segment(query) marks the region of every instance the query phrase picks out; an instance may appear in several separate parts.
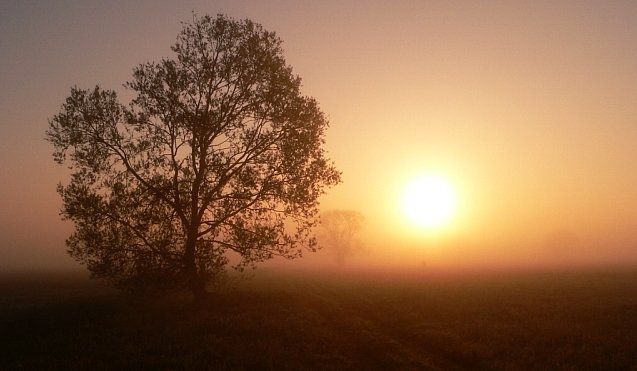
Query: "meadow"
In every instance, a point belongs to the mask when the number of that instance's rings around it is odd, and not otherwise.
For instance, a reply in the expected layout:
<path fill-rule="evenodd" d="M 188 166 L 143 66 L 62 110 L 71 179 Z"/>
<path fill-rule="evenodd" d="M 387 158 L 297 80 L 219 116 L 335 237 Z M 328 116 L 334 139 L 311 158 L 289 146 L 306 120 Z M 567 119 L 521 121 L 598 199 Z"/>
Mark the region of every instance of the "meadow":
<path fill-rule="evenodd" d="M 637 268 L 598 269 L 587 270 L 446 274 L 373 270 L 356 272 L 333 270 L 326 272 L 259 270 L 254 278 L 232 282 L 230 287 L 217 292 L 204 304 L 194 305 L 187 293 L 174 292 L 166 296 L 133 297 L 122 294 L 77 272 L 0 275 L 0 370 L 27 369 L 116 369 L 311 370 L 539 370 L 622 370 L 637 369 Z"/>

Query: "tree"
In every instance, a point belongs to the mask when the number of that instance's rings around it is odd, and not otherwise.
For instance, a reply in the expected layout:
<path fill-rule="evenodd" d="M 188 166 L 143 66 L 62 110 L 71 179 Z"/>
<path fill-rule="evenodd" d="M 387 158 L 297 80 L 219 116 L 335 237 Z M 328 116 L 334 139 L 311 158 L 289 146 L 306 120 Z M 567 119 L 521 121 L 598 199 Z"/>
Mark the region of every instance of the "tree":
<path fill-rule="evenodd" d="M 321 214 L 321 221 L 320 225 L 322 230 L 321 239 L 321 243 L 328 249 L 333 252 L 338 265 L 343 265 L 347 257 L 352 254 L 363 250 L 363 246 L 356 237 L 363 227 L 365 219 L 363 215 L 359 212 L 351 210 L 331 210 Z"/>
<path fill-rule="evenodd" d="M 172 49 L 177 58 L 139 65 L 134 70 L 133 79 L 124 85 L 134 93 L 134 98 L 127 106 L 120 104 L 115 92 L 97 87 L 87 90 L 73 88 L 58 114 L 48 121 L 47 140 L 53 144 L 55 162 L 69 164 L 72 171 L 70 183 L 57 186 L 63 201 L 61 215 L 74 223 L 75 231 L 67 240 L 68 251 L 74 258 L 87 265 L 93 276 L 106 278 L 123 288 L 145 288 L 151 285 L 188 285 L 197 299 L 206 295 L 206 283 L 228 265 L 227 251 L 237 252 L 241 260 L 233 267 L 242 269 L 275 256 L 298 257 L 304 248 L 314 252 L 316 243 L 311 231 L 316 222 L 318 199 L 325 189 L 340 182 L 340 175 L 322 148 L 328 123 L 316 100 L 300 93 L 301 80 L 285 62 L 280 38 L 250 20 L 236 20 L 223 15 L 194 17 L 192 22 L 184 24 Z"/>

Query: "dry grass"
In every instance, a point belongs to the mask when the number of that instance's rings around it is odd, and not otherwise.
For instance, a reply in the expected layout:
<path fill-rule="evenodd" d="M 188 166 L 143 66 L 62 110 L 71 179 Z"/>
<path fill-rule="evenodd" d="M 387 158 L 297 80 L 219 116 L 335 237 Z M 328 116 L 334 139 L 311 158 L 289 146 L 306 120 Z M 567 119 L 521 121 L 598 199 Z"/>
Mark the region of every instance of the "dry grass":
<path fill-rule="evenodd" d="M 537 273 L 462 277 L 404 276 L 378 276 L 378 272 L 361 275 L 332 274 L 324 276 L 316 274 L 261 272 L 256 279 L 238 284 L 236 289 L 218 293 L 202 306 L 194 306 L 186 294 L 174 293 L 168 297 L 142 298 L 126 297 L 77 275 L 0 276 L 0 341 L 0 369 L 213 369 L 217 370 L 318 369 L 332 370 L 379 369 L 494 369 L 515 370 L 560 369 L 571 370 L 594 369 L 637 369 L 637 270 L 625 269 L 561 273 Z"/>

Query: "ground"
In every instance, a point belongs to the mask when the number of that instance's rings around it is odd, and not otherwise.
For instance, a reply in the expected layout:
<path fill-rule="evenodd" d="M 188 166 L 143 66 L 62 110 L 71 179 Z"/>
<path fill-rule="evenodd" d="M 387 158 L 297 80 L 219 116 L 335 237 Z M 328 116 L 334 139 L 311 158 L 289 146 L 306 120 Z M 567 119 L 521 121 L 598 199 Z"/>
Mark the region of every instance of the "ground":
<path fill-rule="evenodd" d="M 216 293 L 204 304 L 195 306 L 186 293 L 173 293 L 167 296 L 133 297 L 123 295 L 78 273 L 0 274 L 0 369 L 99 369 L 330 370 L 449 370 L 458 369 L 514 370 L 561 369 L 566 370 L 637 369 L 637 268 L 615 268 L 562 272 L 556 271 L 451 275 L 412 272 L 399 275 L 381 271 L 350 273 L 335 270 L 326 275 L 319 272 L 299 272 L 259 271 L 254 279 L 231 282 L 231 288 Z"/>

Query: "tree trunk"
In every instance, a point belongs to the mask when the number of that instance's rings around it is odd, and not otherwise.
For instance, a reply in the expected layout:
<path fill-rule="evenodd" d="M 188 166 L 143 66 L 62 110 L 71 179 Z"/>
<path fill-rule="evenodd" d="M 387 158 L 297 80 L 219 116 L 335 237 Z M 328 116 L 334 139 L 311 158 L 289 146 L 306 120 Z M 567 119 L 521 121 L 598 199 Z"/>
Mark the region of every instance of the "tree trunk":
<path fill-rule="evenodd" d="M 206 283 L 204 278 L 199 273 L 196 266 L 195 256 L 196 242 L 197 240 L 196 233 L 189 233 L 186 243 L 184 258 L 184 266 L 190 288 L 193 294 L 193 297 L 196 302 L 200 302 L 207 297 L 208 293 L 206 289 Z"/>
<path fill-rule="evenodd" d="M 189 279 L 190 281 L 190 286 L 193 296 L 194 301 L 200 303 L 208 297 L 208 293 L 206 289 L 206 285 L 204 280 L 201 277 L 196 271 L 192 274 L 191 274 Z"/>

